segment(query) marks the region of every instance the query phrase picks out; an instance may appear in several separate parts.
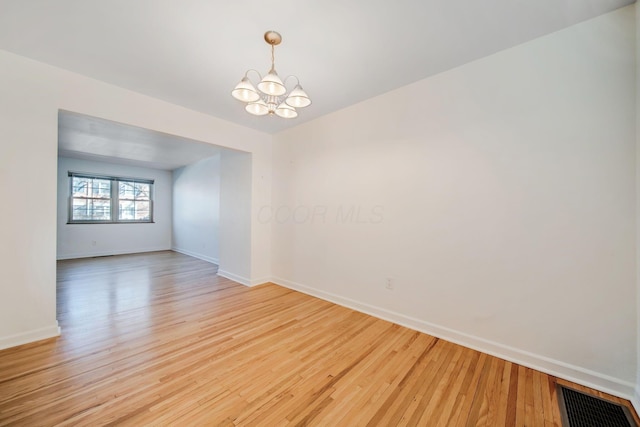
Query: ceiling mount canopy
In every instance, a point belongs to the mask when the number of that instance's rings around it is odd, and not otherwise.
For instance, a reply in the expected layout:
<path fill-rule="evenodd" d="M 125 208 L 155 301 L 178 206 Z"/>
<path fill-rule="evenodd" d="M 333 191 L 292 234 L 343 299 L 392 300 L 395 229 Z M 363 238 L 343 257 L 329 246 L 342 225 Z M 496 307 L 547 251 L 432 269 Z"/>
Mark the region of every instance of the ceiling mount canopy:
<path fill-rule="evenodd" d="M 232 96 L 238 100 L 246 103 L 245 110 L 251 114 L 260 116 L 265 115 L 277 115 L 284 118 L 295 118 L 298 114 L 295 108 L 302 108 L 311 104 L 311 100 L 300 84 L 299 79 L 291 74 L 282 81 L 275 70 L 275 57 L 274 53 L 275 47 L 282 42 L 282 36 L 276 31 L 267 31 L 264 35 L 264 39 L 271 47 L 271 68 L 263 78 L 258 71 L 252 69 L 248 70 L 232 92 Z M 256 88 L 247 75 L 252 71 L 261 79 Z M 285 84 L 291 77 L 297 81 L 295 86 L 288 94 Z"/>

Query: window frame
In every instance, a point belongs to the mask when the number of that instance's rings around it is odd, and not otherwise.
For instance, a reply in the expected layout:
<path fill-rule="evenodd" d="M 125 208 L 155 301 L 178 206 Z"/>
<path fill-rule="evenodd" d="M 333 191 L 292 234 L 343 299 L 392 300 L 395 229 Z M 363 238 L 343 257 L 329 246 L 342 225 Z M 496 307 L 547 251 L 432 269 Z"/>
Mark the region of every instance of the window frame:
<path fill-rule="evenodd" d="M 141 224 L 154 223 L 154 184 L 155 180 L 151 179 L 125 177 L 79 172 L 68 171 L 69 184 L 68 187 L 68 217 L 67 224 Z M 74 199 L 82 199 L 73 195 L 73 184 L 74 178 L 81 178 L 107 180 L 111 181 L 110 188 L 110 197 L 101 200 L 109 200 L 110 204 L 110 220 L 86 220 L 88 219 L 77 220 L 73 219 L 73 203 Z M 149 218 L 142 220 L 120 220 L 119 204 L 120 206 L 119 188 L 121 182 L 144 184 L 149 185 Z M 130 201 L 130 199 L 122 199 Z"/>

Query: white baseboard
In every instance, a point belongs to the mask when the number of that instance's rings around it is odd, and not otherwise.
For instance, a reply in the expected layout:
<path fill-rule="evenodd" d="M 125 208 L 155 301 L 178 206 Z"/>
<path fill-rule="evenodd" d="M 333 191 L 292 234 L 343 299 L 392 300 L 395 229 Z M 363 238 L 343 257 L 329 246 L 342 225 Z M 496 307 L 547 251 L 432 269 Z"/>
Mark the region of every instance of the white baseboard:
<path fill-rule="evenodd" d="M 515 348 L 458 331 L 367 304 L 280 278 L 274 277 L 271 281 L 277 284 L 366 314 L 404 326 L 417 331 L 421 332 L 524 366 L 613 395 L 627 399 L 633 398 L 640 402 L 635 384 L 607 375 L 537 354 Z"/>
<path fill-rule="evenodd" d="M 251 281 L 251 285 L 249 286 L 255 286 L 268 283 L 271 282 L 271 278 L 269 277 L 264 277 L 266 278 L 256 279 L 252 279 Z"/>
<path fill-rule="evenodd" d="M 58 336 L 61 334 L 61 330 L 56 320 L 55 325 L 30 331 L 5 337 L 0 337 L 0 350 L 25 344 Z"/>
<path fill-rule="evenodd" d="M 194 252 L 181 248 L 176 247 L 172 247 L 171 250 L 180 253 L 209 262 L 214 264 L 219 265 L 219 259 L 211 257 L 201 254 Z"/>
<path fill-rule="evenodd" d="M 74 259 L 107 256 L 123 255 L 130 254 L 162 251 L 173 250 L 168 247 L 156 247 L 154 248 L 145 248 L 131 249 L 115 251 L 99 251 L 93 252 L 71 253 L 59 255 L 57 256 L 57 260 L 61 260 Z"/>
<path fill-rule="evenodd" d="M 272 278 L 253 279 L 249 279 L 229 272 L 224 270 L 219 269 L 217 275 L 224 277 L 237 282 L 246 286 L 251 287 L 270 282 Z"/>
<path fill-rule="evenodd" d="M 224 270 L 218 269 L 217 275 L 218 273 L 218 275 L 234 281 L 246 286 L 250 287 L 253 286 L 251 280 L 249 279 L 235 274 Z"/>
<path fill-rule="evenodd" d="M 633 395 L 630 400 L 631 403 L 637 414 L 640 414 L 640 384 L 638 384 L 635 389 Z"/>

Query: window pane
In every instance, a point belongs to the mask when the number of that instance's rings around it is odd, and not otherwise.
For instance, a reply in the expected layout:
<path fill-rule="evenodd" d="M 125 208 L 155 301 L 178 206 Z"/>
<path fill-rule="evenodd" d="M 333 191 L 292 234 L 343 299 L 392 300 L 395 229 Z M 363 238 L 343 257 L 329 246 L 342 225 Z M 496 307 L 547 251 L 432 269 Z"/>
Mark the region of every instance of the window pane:
<path fill-rule="evenodd" d="M 111 184 L 111 180 L 73 177 L 72 186 L 73 197 L 109 198 L 110 198 Z"/>
<path fill-rule="evenodd" d="M 73 177 L 72 184 L 72 189 L 73 197 L 88 197 L 88 190 L 90 186 L 90 182 L 91 180 L 87 178 L 83 178 Z"/>
<path fill-rule="evenodd" d="M 119 198 L 125 200 L 150 200 L 150 184 L 146 183 L 139 183 L 126 181 L 119 183 Z"/>
<path fill-rule="evenodd" d="M 94 200 L 96 199 L 90 201 L 92 210 L 92 220 L 111 220 L 110 207 L 110 200 Z"/>
<path fill-rule="evenodd" d="M 111 219 L 110 210 L 110 200 L 92 199 L 73 199 L 72 215 L 72 219 L 78 221 L 107 221 Z"/>
<path fill-rule="evenodd" d="M 86 220 L 90 219 L 88 212 L 88 199 L 73 199 L 72 216 L 72 220 Z"/>
<path fill-rule="evenodd" d="M 119 200 L 119 220 L 124 221 L 146 221 L 150 220 L 150 211 L 149 209 L 150 205 L 148 201 L 127 201 Z"/>
<path fill-rule="evenodd" d="M 136 220 L 150 220 L 150 203 L 147 201 L 137 201 L 136 204 Z"/>
<path fill-rule="evenodd" d="M 122 199 L 130 199 L 130 200 L 134 199 L 135 191 L 134 183 L 124 181 L 126 182 L 119 182 L 119 198 Z"/>
<path fill-rule="evenodd" d="M 111 194 L 111 181 L 102 179 L 92 179 L 92 193 L 89 197 L 100 198 L 110 198 Z"/>
<path fill-rule="evenodd" d="M 150 184 L 142 183 L 137 183 L 135 184 L 136 194 L 136 199 L 139 200 L 150 200 Z"/>
<path fill-rule="evenodd" d="M 135 201 L 127 201 L 119 200 L 119 220 L 130 221 L 135 219 Z"/>

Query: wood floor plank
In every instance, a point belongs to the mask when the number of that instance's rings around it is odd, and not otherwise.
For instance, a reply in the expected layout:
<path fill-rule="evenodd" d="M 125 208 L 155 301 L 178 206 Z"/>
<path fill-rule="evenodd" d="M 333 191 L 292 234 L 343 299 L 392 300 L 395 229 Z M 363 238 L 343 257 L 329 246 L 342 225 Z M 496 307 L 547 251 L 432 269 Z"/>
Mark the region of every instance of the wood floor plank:
<path fill-rule="evenodd" d="M 563 384 L 630 407 L 629 402 L 324 301 L 272 284 L 249 288 L 217 275 L 216 265 L 170 251 L 58 262 L 57 316 L 64 334 L 60 337 L 0 351 L 0 425 L 50 426 L 55 425 L 191 425 L 234 426 L 257 425 L 280 426 L 305 425 L 358 426 L 372 425 L 509 426 L 561 426 L 555 383 Z"/>
<path fill-rule="evenodd" d="M 460 398 L 457 403 L 460 409 L 456 413 L 456 418 L 452 420 L 453 425 L 460 426 L 465 426 L 468 424 L 476 393 L 480 383 L 488 357 L 486 354 L 478 354 L 477 362 L 473 369 L 468 372 L 461 388 Z"/>
<path fill-rule="evenodd" d="M 525 426 L 525 406 L 526 384 L 526 368 L 522 366 L 518 366 L 518 372 L 517 379 L 518 377 L 516 400 L 516 426 L 518 427 Z"/>
<path fill-rule="evenodd" d="M 443 427 L 455 425 L 459 416 L 464 400 L 464 394 L 467 389 L 465 385 L 472 374 L 478 359 L 479 353 L 465 348 L 460 359 L 462 364 L 459 368 L 455 369 L 458 373 L 456 378 L 447 389 L 441 409 L 433 414 L 433 418 L 435 425 Z"/>

